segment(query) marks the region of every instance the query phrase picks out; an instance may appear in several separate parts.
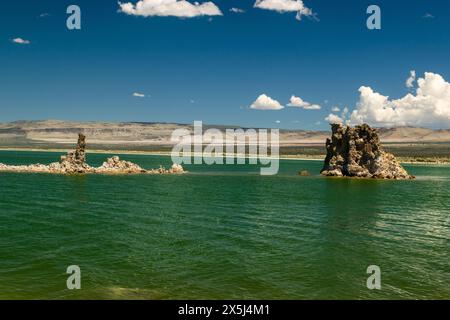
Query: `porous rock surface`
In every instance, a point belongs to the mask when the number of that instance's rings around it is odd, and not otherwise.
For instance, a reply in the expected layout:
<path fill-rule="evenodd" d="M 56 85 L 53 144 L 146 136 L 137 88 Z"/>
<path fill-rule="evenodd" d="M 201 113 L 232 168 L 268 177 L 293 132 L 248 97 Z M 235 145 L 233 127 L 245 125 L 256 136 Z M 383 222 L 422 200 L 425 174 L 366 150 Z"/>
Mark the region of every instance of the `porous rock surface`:
<path fill-rule="evenodd" d="M 346 126 L 339 124 L 332 124 L 332 134 L 331 139 L 327 137 L 326 144 L 327 154 L 321 174 L 327 176 L 342 176 L 366 178 L 391 179 L 413 179 L 414 176 L 409 175 L 407 171 L 402 167 L 392 154 L 384 151 L 380 143 L 377 130 L 366 124 L 359 125 L 354 127 Z"/>

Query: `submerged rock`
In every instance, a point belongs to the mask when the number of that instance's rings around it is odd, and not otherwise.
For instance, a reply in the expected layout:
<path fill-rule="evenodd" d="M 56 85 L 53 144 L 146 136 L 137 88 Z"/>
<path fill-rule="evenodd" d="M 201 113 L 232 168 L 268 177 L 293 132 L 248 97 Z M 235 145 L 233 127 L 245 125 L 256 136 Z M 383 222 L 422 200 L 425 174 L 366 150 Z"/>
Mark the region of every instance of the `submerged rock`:
<path fill-rule="evenodd" d="M 129 174 L 133 173 L 146 174 L 180 174 L 185 172 L 182 166 L 174 163 L 170 169 L 163 168 L 147 170 L 132 162 L 120 160 L 119 156 L 114 156 L 110 158 L 99 167 L 91 167 L 86 162 L 86 138 L 83 134 L 79 133 L 77 145 L 75 151 L 69 152 L 61 157 L 59 162 L 55 162 L 48 165 L 39 164 L 25 165 L 7 165 L 0 163 L 0 171 L 21 172 L 47 173 L 70 174 L 96 173 L 115 174 Z"/>
<path fill-rule="evenodd" d="M 405 169 L 400 165 L 393 155 L 384 151 L 380 143 L 377 130 L 366 124 L 355 126 L 354 128 L 340 124 L 332 124 L 332 136 L 326 140 L 327 155 L 325 161 L 321 174 L 328 176 L 342 176 L 372 178 L 387 179 L 413 179 L 414 176 L 409 175 Z"/>

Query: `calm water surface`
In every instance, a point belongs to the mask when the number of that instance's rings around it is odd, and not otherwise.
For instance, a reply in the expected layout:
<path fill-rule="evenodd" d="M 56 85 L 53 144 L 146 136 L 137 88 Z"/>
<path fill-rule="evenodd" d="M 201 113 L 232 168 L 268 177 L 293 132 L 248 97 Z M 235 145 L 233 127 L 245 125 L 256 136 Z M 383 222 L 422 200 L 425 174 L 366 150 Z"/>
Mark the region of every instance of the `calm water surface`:
<path fill-rule="evenodd" d="M 260 176 L 255 166 L 188 166 L 189 174 L 178 176 L 131 175 L 127 176 L 88 175 L 82 176 L 0 173 L 0 299 L 236 299 L 383 299 L 450 298 L 450 168 L 443 166 L 405 166 L 418 179 L 414 181 L 381 181 L 326 178 L 318 175 L 322 162 L 283 160 L 278 176 Z M 59 153 L 0 151 L 0 162 L 11 164 L 50 163 L 58 158 Z M 171 165 L 170 157 L 129 155 L 120 158 L 133 161 L 146 168 Z M 370 265 L 379 265 L 382 273 L 382 289 L 374 292 L 366 288 L 366 268 Z M 82 290 L 66 290 L 66 267 L 73 264 L 81 266 Z M 88 154 L 90 165 L 99 165 L 107 155 Z M 303 178 L 297 175 L 298 170 L 309 170 L 313 176 Z"/>

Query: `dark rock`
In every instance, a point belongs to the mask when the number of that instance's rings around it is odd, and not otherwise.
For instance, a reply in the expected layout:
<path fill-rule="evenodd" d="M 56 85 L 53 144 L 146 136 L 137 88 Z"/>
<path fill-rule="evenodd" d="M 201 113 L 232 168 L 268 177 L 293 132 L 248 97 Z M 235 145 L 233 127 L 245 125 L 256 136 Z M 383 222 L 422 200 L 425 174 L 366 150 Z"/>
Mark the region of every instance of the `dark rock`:
<path fill-rule="evenodd" d="M 327 155 L 325 161 L 321 174 L 328 176 L 338 176 L 361 177 L 387 179 L 410 179 L 415 178 L 408 174 L 404 168 L 399 164 L 393 155 L 384 151 L 381 146 L 379 139 L 377 130 L 366 124 L 360 125 L 353 128 L 349 126 L 344 126 L 340 124 L 332 124 L 332 133 L 331 138 L 326 140 Z"/>
<path fill-rule="evenodd" d="M 81 133 L 79 133 L 79 135 L 77 145 L 75 152 L 75 158 L 74 158 L 77 163 L 84 163 L 86 159 L 85 157 L 86 139 L 85 135 L 84 135 Z"/>

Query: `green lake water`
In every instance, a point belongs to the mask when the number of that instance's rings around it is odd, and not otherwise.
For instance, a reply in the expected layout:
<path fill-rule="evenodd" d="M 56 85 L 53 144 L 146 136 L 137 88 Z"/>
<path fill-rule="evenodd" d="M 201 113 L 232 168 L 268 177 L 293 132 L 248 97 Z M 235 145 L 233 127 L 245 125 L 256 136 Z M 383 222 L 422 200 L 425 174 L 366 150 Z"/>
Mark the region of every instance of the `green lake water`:
<path fill-rule="evenodd" d="M 318 175 L 322 162 L 283 160 L 277 176 L 259 176 L 257 167 L 248 165 L 186 166 L 190 173 L 183 175 L 140 175 L 118 176 L 94 175 L 72 176 L 41 174 L 0 173 L 0 299 L 434 299 L 450 299 L 450 168 L 443 166 L 404 166 L 418 178 L 413 181 L 386 181 L 328 178 Z M 59 153 L 0 151 L 0 162 L 11 164 L 49 163 L 58 160 Z M 121 158 L 135 162 L 146 168 L 154 168 L 160 165 L 171 166 L 170 157 L 129 155 Z M 66 285 L 66 267 L 77 264 L 81 269 L 81 290 L 67 290 Z M 378 265 L 381 269 L 382 290 L 369 290 L 366 286 L 368 265 Z M 107 155 L 88 154 L 88 163 L 98 166 Z M 311 177 L 297 176 L 299 170 L 310 170 Z"/>

